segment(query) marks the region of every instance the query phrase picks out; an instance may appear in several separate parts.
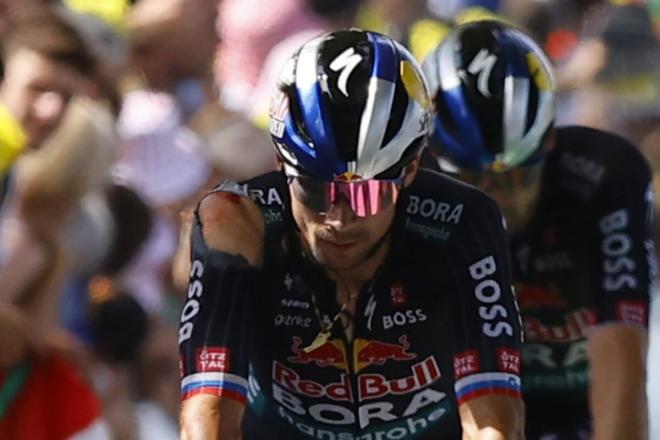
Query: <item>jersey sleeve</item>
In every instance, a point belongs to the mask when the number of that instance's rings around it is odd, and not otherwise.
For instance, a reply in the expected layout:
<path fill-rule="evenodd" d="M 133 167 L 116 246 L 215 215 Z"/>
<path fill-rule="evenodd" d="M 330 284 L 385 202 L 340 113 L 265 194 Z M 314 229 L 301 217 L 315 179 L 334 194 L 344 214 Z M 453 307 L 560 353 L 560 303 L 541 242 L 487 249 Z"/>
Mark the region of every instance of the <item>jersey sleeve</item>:
<path fill-rule="evenodd" d="M 454 300 L 454 333 L 455 349 L 453 360 L 456 397 L 459 405 L 473 398 L 490 394 L 496 394 L 520 397 L 521 393 L 520 368 L 521 320 L 513 289 L 507 236 L 504 227 L 503 219 L 495 202 L 479 192 L 480 198 L 465 209 L 460 237 L 456 244 L 455 257 L 455 277 L 459 285 Z"/>
<path fill-rule="evenodd" d="M 178 338 L 180 352 L 181 384 L 182 401 L 196 394 L 210 394 L 229 398 L 244 403 L 246 399 L 250 340 L 249 328 L 252 296 L 258 269 L 250 265 L 245 258 L 209 249 L 204 240 L 200 222 L 197 218 L 191 234 L 192 245 L 190 278 L 186 301 L 182 310 Z"/>
<path fill-rule="evenodd" d="M 595 202 L 594 217 L 596 223 L 593 228 L 597 237 L 593 247 L 595 276 L 590 299 L 595 313 L 594 319 L 596 324 L 619 322 L 648 326 L 649 301 L 655 277 L 655 250 L 653 237 L 654 197 L 650 169 L 631 144 L 626 155 L 620 155 L 615 167 L 611 166 L 607 169 L 603 185 Z"/>

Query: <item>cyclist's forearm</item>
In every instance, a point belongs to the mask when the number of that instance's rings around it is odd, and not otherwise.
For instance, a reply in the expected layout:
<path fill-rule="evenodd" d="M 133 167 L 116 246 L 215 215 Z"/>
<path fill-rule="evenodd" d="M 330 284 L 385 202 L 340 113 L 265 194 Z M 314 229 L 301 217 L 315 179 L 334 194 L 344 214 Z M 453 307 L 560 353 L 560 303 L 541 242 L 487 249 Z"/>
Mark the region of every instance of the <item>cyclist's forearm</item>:
<path fill-rule="evenodd" d="M 462 440 L 516 440 L 524 438 L 523 430 L 524 422 L 524 404 L 520 398 L 492 394 L 475 398 L 458 406 L 463 432 Z"/>
<path fill-rule="evenodd" d="M 235 401 L 210 395 L 197 395 L 183 402 L 181 413 L 181 440 L 236 440 L 241 438 L 240 426 L 243 412 L 243 405 Z"/>
<path fill-rule="evenodd" d="M 183 402 L 181 412 L 181 440 L 214 439 L 219 439 L 220 428 L 219 397 L 200 395 L 191 398 Z"/>
<path fill-rule="evenodd" d="M 623 439 L 646 440 L 648 436 L 647 404 L 645 391 L 646 379 L 645 365 L 647 340 L 646 329 L 632 325 L 613 325 L 599 327 L 592 331 L 589 338 L 589 349 L 591 376 L 590 398 L 593 421 L 593 439 L 598 440 Z"/>

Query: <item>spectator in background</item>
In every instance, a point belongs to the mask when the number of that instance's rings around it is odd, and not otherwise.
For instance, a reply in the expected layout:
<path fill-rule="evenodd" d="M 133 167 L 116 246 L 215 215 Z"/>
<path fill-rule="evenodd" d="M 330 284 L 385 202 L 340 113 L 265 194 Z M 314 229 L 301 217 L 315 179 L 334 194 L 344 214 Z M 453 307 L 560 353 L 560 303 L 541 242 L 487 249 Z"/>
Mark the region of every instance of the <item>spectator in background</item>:
<path fill-rule="evenodd" d="M 130 40 L 133 66 L 140 75 L 144 82 L 142 86 L 155 91 L 168 93 L 175 96 L 186 120 L 206 102 L 211 76 L 211 65 L 214 51 L 218 40 L 215 30 L 214 22 L 216 15 L 215 0 L 141 0 L 131 10 L 127 16 L 127 27 Z"/>
<path fill-rule="evenodd" d="M 305 0 L 305 4 L 314 15 L 315 26 L 297 32 L 282 40 L 270 50 L 261 70 L 258 81 L 252 95 L 249 112 L 255 124 L 266 132 L 269 118 L 268 112 L 270 99 L 277 87 L 277 81 L 284 62 L 307 41 L 324 33 L 338 29 L 349 28 L 355 23 L 356 15 L 362 4 L 363 0 Z M 269 143 L 271 141 L 264 136 L 264 141 Z M 239 177 L 239 179 L 253 176 Z M 272 149 L 268 143 L 268 149 Z"/>
<path fill-rule="evenodd" d="M 92 195 L 84 205 L 81 198 L 90 176 L 80 172 L 81 167 L 93 173 L 101 166 L 88 153 L 98 156 L 110 141 L 99 134 L 97 125 L 110 118 L 108 113 L 76 98 L 67 111 L 67 115 L 54 138 L 47 140 L 39 151 L 27 155 L 19 161 L 16 172 L 17 182 L 14 202 L 16 211 L 5 218 L 0 231 L 6 252 L 0 267 L 0 312 L 3 316 L 0 346 L 5 354 L 0 370 L 5 387 L 18 375 L 24 378 L 23 387 L 16 395 L 0 428 L 0 432 L 12 438 L 28 433 L 35 438 L 65 438 L 80 431 L 102 430 L 96 423 L 100 417 L 100 405 L 91 389 L 81 380 L 78 371 L 61 354 L 77 350 L 77 344 L 59 328 L 57 311 L 62 285 L 68 273 L 99 261 L 110 234 L 103 211 L 87 210 L 94 204 Z M 46 396 L 57 396 L 56 404 Z"/>
<path fill-rule="evenodd" d="M 25 13 L 17 19 L 12 31 L 4 37 L 3 46 L 4 75 L 0 88 L 0 99 L 17 119 L 25 131 L 29 147 L 34 148 L 39 146 L 58 124 L 62 117 L 72 96 L 78 93 L 89 93 L 93 85 L 89 78 L 95 68 L 93 59 L 83 41 L 73 28 L 58 16 L 53 10 L 46 8 L 37 8 Z"/>
<path fill-rule="evenodd" d="M 47 256 L 62 239 L 62 232 L 73 218 L 81 197 L 90 189 L 101 187 L 105 170 L 111 159 L 113 146 L 112 119 L 102 107 L 89 101 L 79 100 L 75 110 L 71 111 L 66 124 L 60 124 L 74 96 L 87 93 L 94 86 L 90 75 L 94 68 L 94 61 L 77 35 L 56 13 L 49 9 L 40 9 L 16 22 L 15 27 L 5 40 L 4 58 L 6 65 L 6 74 L 0 86 L 0 99 L 19 123 L 26 136 L 26 144 L 31 151 L 18 162 L 12 180 L 16 182 L 17 191 L 9 196 L 8 205 L 2 220 L 2 236 L 22 245 L 14 247 L 15 255 L 3 255 L 5 265 L 18 262 L 17 269 L 2 286 L 5 300 L 16 301 L 34 277 L 49 266 Z M 11 252 L 11 243 L 3 238 L 3 251 Z M 34 291 L 39 289 L 33 287 L 31 296 L 40 297 Z M 55 130 L 61 125 L 61 129 L 54 136 Z"/>
<path fill-rule="evenodd" d="M 93 347 L 96 360 L 92 364 L 90 372 L 96 390 L 103 402 L 103 413 L 110 430 L 112 438 L 125 440 L 138 439 L 140 416 L 135 405 L 132 370 L 134 369 L 148 332 L 148 318 L 144 310 L 129 292 L 124 291 L 120 286 L 107 285 L 107 289 L 102 291 L 97 283 L 90 306 L 90 318 L 93 340 Z"/>
<path fill-rule="evenodd" d="M 132 75 L 137 80 L 124 95 L 118 125 L 121 142 L 118 160 L 114 168 L 114 175 L 121 182 L 135 189 L 155 213 L 153 230 L 147 242 L 134 262 L 122 276 L 123 281 L 150 314 L 159 313 L 171 288 L 168 277 L 171 260 L 175 250 L 180 209 L 203 187 L 212 185 L 212 170 L 204 153 L 203 140 L 189 125 L 212 99 L 211 86 L 211 72 L 212 58 L 217 40 L 214 23 L 216 6 L 215 1 L 201 0 L 142 0 L 131 9 L 126 18 L 129 41 Z M 179 165 L 185 162 L 188 166 L 183 169 Z"/>
<path fill-rule="evenodd" d="M 383 21 L 384 33 L 405 44 L 409 33 L 410 26 L 419 19 L 429 16 L 426 0 L 372 0 L 367 3 L 370 9 Z"/>
<path fill-rule="evenodd" d="M 0 311 L 2 361 L 0 365 L 0 380 L 5 388 L 19 382 L 0 422 L 0 432 L 7 438 L 44 438 L 63 439 L 82 432 L 103 432 L 100 404 L 91 388 L 84 382 L 76 368 L 61 354 L 77 350 L 75 342 L 58 328 L 58 306 L 63 281 L 71 271 L 90 268 L 102 259 L 111 237 L 107 212 L 98 201 L 98 193 L 105 182 L 114 147 L 113 118 L 103 105 L 82 96 L 95 94 L 95 62 L 80 36 L 55 10 L 44 7 L 26 10 L 17 15 L 4 39 L 3 56 L 5 75 L 0 86 L 0 99 L 25 133 L 28 150 L 18 161 L 11 173 L 12 191 L 8 196 L 0 223 Z"/>
<path fill-rule="evenodd" d="M 217 27 L 220 38 L 216 56 L 215 81 L 220 90 L 221 103 L 229 110 L 243 112 L 249 109 L 252 95 L 257 84 L 264 61 L 274 45 L 289 36 L 306 29 L 317 29 L 323 26 L 303 0 L 221 0 L 219 4 L 219 11 Z"/>
<path fill-rule="evenodd" d="M 170 263 L 175 251 L 180 210 L 192 202 L 200 188 L 211 186 L 212 170 L 203 153 L 202 141 L 198 135 L 183 124 L 182 116 L 173 98 L 166 94 L 156 94 L 144 90 L 130 92 L 125 98 L 123 108 L 119 118 L 118 130 L 122 139 L 118 160 L 113 169 L 113 174 L 118 181 L 136 190 L 154 212 L 154 225 L 149 238 L 131 266 L 127 268 L 121 276 L 125 283 L 149 313 L 160 313 L 170 289 L 166 275 L 170 269 Z M 187 167 L 180 167 L 183 162 Z"/>
<path fill-rule="evenodd" d="M 621 6 L 605 5 L 593 9 L 586 15 L 581 40 L 572 56 L 558 68 L 558 85 L 564 93 L 571 92 L 570 100 L 565 101 L 570 111 L 564 113 L 564 117 L 581 124 L 612 130 L 640 144 L 648 133 L 655 128 L 660 121 L 660 45 L 654 33 L 650 16 L 646 6 L 635 2 Z"/>
<path fill-rule="evenodd" d="M 95 66 L 93 77 L 96 85 L 93 96 L 96 99 L 107 99 L 115 113 L 119 112 L 120 102 L 120 81 L 127 68 L 128 56 L 128 43 L 124 35 L 97 16 L 90 13 L 85 13 L 70 9 L 64 6 L 57 6 L 57 12 L 79 34 L 95 61 Z"/>

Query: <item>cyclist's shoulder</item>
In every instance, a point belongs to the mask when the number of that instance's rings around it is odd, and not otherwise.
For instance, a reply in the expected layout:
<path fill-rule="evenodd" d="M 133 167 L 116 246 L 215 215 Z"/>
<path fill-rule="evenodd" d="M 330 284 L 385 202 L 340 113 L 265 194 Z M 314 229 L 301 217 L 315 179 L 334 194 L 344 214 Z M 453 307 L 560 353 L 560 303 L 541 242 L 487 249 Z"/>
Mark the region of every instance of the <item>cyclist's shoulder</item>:
<path fill-rule="evenodd" d="M 429 212 L 432 205 L 436 206 L 444 203 L 453 206 L 462 206 L 461 210 L 478 212 L 495 207 L 495 203 L 491 197 L 479 189 L 441 172 L 434 170 L 424 168 L 420 168 L 415 180 L 410 187 L 407 193 L 408 201 L 408 206 L 407 213 L 410 214 L 417 210 L 413 207 L 419 203 L 419 209 L 424 212 Z"/>
<path fill-rule="evenodd" d="M 561 169 L 576 172 L 581 170 L 588 173 L 593 173 L 592 177 L 598 177 L 601 173 L 603 177 L 632 173 L 649 172 L 649 167 L 645 159 L 636 146 L 624 137 L 614 133 L 600 129 L 582 126 L 564 126 L 556 128 L 555 139 L 555 147 L 550 154 Z"/>
<path fill-rule="evenodd" d="M 437 252 L 437 247 L 453 243 L 459 244 L 468 235 L 487 233 L 498 228 L 492 228 L 495 223 L 501 224 L 502 220 L 496 204 L 488 195 L 476 188 L 444 174 L 431 170 L 421 168 L 414 182 L 406 192 L 401 209 L 404 213 L 404 232 L 407 238 L 423 244 L 433 252 Z"/>
<path fill-rule="evenodd" d="M 260 207 L 277 205 L 282 207 L 286 206 L 288 198 L 288 191 L 286 178 L 282 172 L 276 171 L 272 171 L 238 183 L 242 188 L 246 195 L 249 197 Z"/>
<path fill-rule="evenodd" d="M 277 205 L 283 208 L 288 194 L 286 190 L 286 180 L 280 172 L 270 172 L 241 181 L 224 180 L 218 184 L 202 198 L 197 209 L 202 220 L 206 214 L 213 216 L 222 211 L 238 211 L 237 215 L 246 210 L 256 214 L 257 210 L 262 210 L 264 206 Z"/>
<path fill-rule="evenodd" d="M 203 197 L 198 206 L 196 213 L 196 221 L 202 234 L 205 244 L 212 249 L 232 254 L 242 255 L 254 264 L 261 259 L 262 247 L 265 235 L 266 221 L 262 207 L 267 206 L 271 203 L 278 205 L 283 204 L 277 185 L 277 177 L 266 174 L 243 182 L 223 181 Z"/>

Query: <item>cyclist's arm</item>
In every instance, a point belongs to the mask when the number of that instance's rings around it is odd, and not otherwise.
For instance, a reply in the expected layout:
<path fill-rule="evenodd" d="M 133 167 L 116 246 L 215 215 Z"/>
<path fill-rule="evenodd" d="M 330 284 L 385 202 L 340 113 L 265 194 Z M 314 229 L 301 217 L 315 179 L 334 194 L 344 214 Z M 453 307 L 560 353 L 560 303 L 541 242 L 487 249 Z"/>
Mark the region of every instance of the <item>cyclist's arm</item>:
<path fill-rule="evenodd" d="M 609 177 L 604 182 L 595 211 L 597 224 L 593 226 L 598 233 L 598 242 L 594 246 L 596 266 L 599 272 L 592 290 L 596 324 L 588 333 L 588 353 L 590 364 L 590 406 L 595 440 L 622 439 L 648 439 L 647 404 L 645 393 L 646 373 L 647 331 L 650 296 L 654 279 L 655 257 L 652 220 L 653 213 L 650 169 L 633 145 L 629 145 L 617 159 L 617 167 L 608 168 Z"/>
<path fill-rule="evenodd" d="M 591 376 L 590 389 L 590 401 L 593 418 L 593 431 L 595 440 L 623 439 L 643 440 L 648 438 L 647 404 L 645 391 L 646 381 L 646 370 L 647 332 L 642 326 L 627 324 L 610 324 L 595 328 L 589 335 L 588 350 Z"/>
<path fill-rule="evenodd" d="M 524 406 L 521 399 L 494 394 L 475 398 L 463 404 L 459 408 L 464 440 L 495 440 L 522 439 L 524 436 L 523 432 Z"/>
<path fill-rule="evenodd" d="M 229 192 L 218 192 L 207 195 L 202 201 L 199 208 L 199 217 L 202 227 L 204 239 L 209 248 L 230 254 L 243 256 L 252 266 L 259 267 L 261 263 L 263 244 L 264 226 L 262 214 L 258 207 L 249 198 Z"/>
<path fill-rule="evenodd" d="M 244 408 L 243 404 L 233 400 L 221 398 L 217 396 L 206 394 L 200 394 L 190 398 L 183 402 L 181 412 L 181 440 L 212 439 L 232 440 L 241 438 L 240 424 L 243 416 Z"/>
<path fill-rule="evenodd" d="M 464 439 L 476 440 L 487 439 L 500 439 L 515 440 L 524 438 L 524 407 L 520 393 L 520 354 L 521 338 L 520 317 L 513 290 L 507 238 L 497 204 L 483 194 L 472 206 L 463 213 L 466 223 L 460 242 L 461 250 L 456 252 L 456 256 L 463 256 L 463 290 L 457 298 L 456 309 L 458 318 L 455 324 L 457 351 L 454 355 L 454 368 L 455 388 Z"/>
<path fill-rule="evenodd" d="M 256 269 L 261 264 L 264 228 L 260 210 L 249 199 L 222 192 L 209 194 L 201 202 L 192 235 L 192 253 L 191 274 L 186 304 L 196 301 L 194 305 L 184 306 L 179 334 L 179 340 L 182 359 L 182 399 L 181 424 L 182 438 L 189 440 L 206 439 L 240 439 L 240 427 L 246 395 L 247 381 L 247 342 L 250 293 Z"/>

